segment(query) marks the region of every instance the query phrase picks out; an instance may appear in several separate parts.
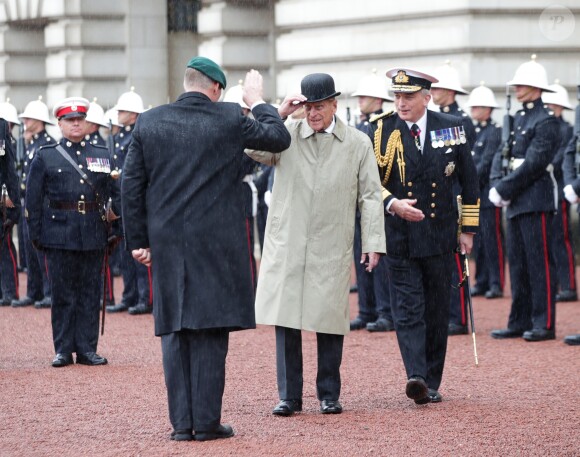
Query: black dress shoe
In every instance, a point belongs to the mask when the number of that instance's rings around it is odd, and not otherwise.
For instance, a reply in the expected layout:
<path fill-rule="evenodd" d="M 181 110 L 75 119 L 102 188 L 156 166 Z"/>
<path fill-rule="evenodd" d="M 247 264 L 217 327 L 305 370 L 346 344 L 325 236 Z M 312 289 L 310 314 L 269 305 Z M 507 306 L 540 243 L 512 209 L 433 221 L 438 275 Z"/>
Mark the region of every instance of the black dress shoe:
<path fill-rule="evenodd" d="M 193 434 L 191 429 L 185 429 L 181 430 L 175 430 L 171 433 L 170 438 L 171 440 L 178 441 L 189 441 L 193 440 Z"/>
<path fill-rule="evenodd" d="M 350 321 L 350 329 L 351 331 L 356 330 L 358 330 L 366 328 L 368 322 L 359 317 L 356 317 L 356 318 Z"/>
<path fill-rule="evenodd" d="M 555 339 L 555 330 L 539 329 L 533 329 L 527 331 L 523 333 L 523 338 L 527 341 L 535 342 L 538 341 L 552 340 Z"/>
<path fill-rule="evenodd" d="M 15 297 L 2 297 L 4 298 L 0 299 L 0 306 L 11 306 L 12 301 L 16 300 L 15 299 Z"/>
<path fill-rule="evenodd" d="M 566 344 L 575 346 L 580 345 L 580 334 L 575 334 L 577 335 L 570 335 L 565 337 L 564 339 L 564 343 Z"/>
<path fill-rule="evenodd" d="M 13 300 L 11 304 L 12 307 L 24 307 L 33 305 L 36 302 L 31 298 L 27 296 L 23 298 L 18 300 Z"/>
<path fill-rule="evenodd" d="M 406 394 L 408 398 L 415 400 L 415 402 L 419 404 L 424 404 L 419 402 L 429 398 L 428 395 L 428 387 L 424 379 L 418 376 L 413 376 L 408 379 L 406 386 Z M 430 402 L 430 399 L 424 402 L 426 403 Z"/>
<path fill-rule="evenodd" d="M 438 403 L 442 401 L 442 397 L 441 395 L 437 390 L 429 388 L 427 397 L 423 398 L 424 399 L 415 400 L 415 404 L 419 404 Z"/>
<path fill-rule="evenodd" d="M 128 313 L 132 315 L 151 314 L 152 312 L 152 307 L 141 303 L 133 307 L 129 307 L 128 312 Z"/>
<path fill-rule="evenodd" d="M 57 353 L 52 362 L 52 366 L 55 367 L 62 367 L 73 364 L 74 363 L 73 359 L 72 354 L 68 353 Z"/>
<path fill-rule="evenodd" d="M 575 290 L 562 290 L 562 291 L 556 294 L 556 301 L 559 302 L 577 301 L 578 298 L 577 293 Z"/>
<path fill-rule="evenodd" d="M 490 334 L 493 338 L 498 339 L 517 338 L 523 336 L 524 331 L 520 330 L 516 330 L 507 328 L 508 329 L 503 329 L 493 330 Z"/>
<path fill-rule="evenodd" d="M 437 403 L 442 402 L 442 397 L 440 393 L 437 390 L 429 388 L 428 391 L 428 396 L 430 397 L 431 401 L 431 403 Z"/>
<path fill-rule="evenodd" d="M 491 289 L 486 292 L 485 293 L 485 298 L 487 299 L 491 299 L 502 298 L 503 296 L 503 292 L 497 287 L 492 287 Z"/>
<path fill-rule="evenodd" d="M 107 359 L 99 355 L 94 352 L 89 352 L 82 354 L 77 354 L 76 362 L 77 364 L 90 365 L 92 366 L 97 365 L 104 365 L 108 363 Z"/>
<path fill-rule="evenodd" d="M 339 401 L 337 400 L 322 400 L 320 403 L 320 412 L 323 414 L 338 414 L 342 413 L 342 407 Z"/>
<path fill-rule="evenodd" d="M 354 293 L 358 292 L 358 285 L 354 284 L 356 285 L 352 285 L 349 290 L 349 293 Z"/>
<path fill-rule="evenodd" d="M 462 325 L 454 323 L 449 323 L 448 328 L 448 335 L 450 336 L 455 335 L 459 335 L 468 334 L 468 329 L 467 325 Z"/>
<path fill-rule="evenodd" d="M 275 407 L 272 412 L 272 414 L 280 416 L 289 416 L 297 412 L 302 411 L 302 400 L 281 400 Z"/>
<path fill-rule="evenodd" d="M 367 331 L 372 332 L 386 332 L 395 330 L 393 322 L 387 319 L 383 318 L 379 318 L 374 322 L 370 322 L 366 324 Z"/>
<path fill-rule="evenodd" d="M 234 430 L 230 425 L 224 424 L 219 426 L 217 429 L 210 431 L 196 431 L 194 437 L 194 441 L 204 441 L 220 439 L 227 438 L 234 436 Z"/>
<path fill-rule="evenodd" d="M 487 288 L 477 285 L 474 286 L 470 288 L 470 292 L 471 296 L 479 296 L 484 295 L 485 292 Z"/>
<path fill-rule="evenodd" d="M 120 303 L 113 306 L 106 306 L 106 311 L 109 313 L 115 313 L 127 311 L 129 309 L 129 305 L 128 305 L 124 303 Z"/>
<path fill-rule="evenodd" d="M 52 302 L 51 297 L 44 297 L 42 300 L 38 301 L 35 302 L 34 306 L 36 309 L 51 308 L 52 304 Z"/>

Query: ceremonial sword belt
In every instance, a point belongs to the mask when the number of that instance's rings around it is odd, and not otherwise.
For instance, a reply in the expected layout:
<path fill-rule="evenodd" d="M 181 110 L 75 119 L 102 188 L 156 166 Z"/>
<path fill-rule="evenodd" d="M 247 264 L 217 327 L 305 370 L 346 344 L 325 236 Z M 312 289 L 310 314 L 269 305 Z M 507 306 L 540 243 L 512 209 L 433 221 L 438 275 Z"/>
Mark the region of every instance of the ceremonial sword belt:
<path fill-rule="evenodd" d="M 54 209 L 70 211 L 74 211 L 82 214 L 86 214 L 88 212 L 94 212 L 99 211 L 99 203 L 95 201 L 88 202 L 86 201 L 55 201 L 51 200 L 49 203 L 49 208 Z"/>

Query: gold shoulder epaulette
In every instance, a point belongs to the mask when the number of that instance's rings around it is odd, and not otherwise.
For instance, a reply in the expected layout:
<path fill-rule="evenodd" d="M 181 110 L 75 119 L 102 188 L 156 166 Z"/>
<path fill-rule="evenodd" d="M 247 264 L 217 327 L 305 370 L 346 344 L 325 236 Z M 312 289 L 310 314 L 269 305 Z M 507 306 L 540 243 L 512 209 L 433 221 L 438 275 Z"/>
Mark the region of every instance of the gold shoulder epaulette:
<path fill-rule="evenodd" d="M 370 123 L 373 123 L 379 120 L 390 116 L 394 114 L 396 112 L 394 111 L 388 111 L 390 112 L 386 112 L 379 114 L 371 116 L 371 117 L 369 120 Z"/>

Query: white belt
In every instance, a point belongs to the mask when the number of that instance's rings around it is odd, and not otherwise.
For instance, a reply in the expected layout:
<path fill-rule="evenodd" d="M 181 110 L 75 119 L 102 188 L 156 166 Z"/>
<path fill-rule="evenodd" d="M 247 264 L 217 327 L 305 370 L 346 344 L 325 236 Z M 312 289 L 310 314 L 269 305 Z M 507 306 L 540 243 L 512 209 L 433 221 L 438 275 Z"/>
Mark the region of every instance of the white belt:
<path fill-rule="evenodd" d="M 255 217 L 257 215 L 258 197 L 258 191 L 253 181 L 253 176 L 252 174 L 248 174 L 243 177 L 243 182 L 247 183 L 250 188 L 252 192 L 252 217 Z"/>

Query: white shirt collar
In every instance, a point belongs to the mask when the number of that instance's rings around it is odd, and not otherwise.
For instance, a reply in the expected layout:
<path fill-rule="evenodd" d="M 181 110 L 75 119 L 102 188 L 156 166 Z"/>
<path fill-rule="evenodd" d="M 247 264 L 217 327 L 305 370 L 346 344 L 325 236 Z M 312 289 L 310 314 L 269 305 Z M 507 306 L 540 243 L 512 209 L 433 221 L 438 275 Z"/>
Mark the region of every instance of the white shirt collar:
<path fill-rule="evenodd" d="M 336 126 L 335 118 L 333 115 L 333 119 L 331 123 L 324 131 L 327 133 L 331 134 Z"/>

